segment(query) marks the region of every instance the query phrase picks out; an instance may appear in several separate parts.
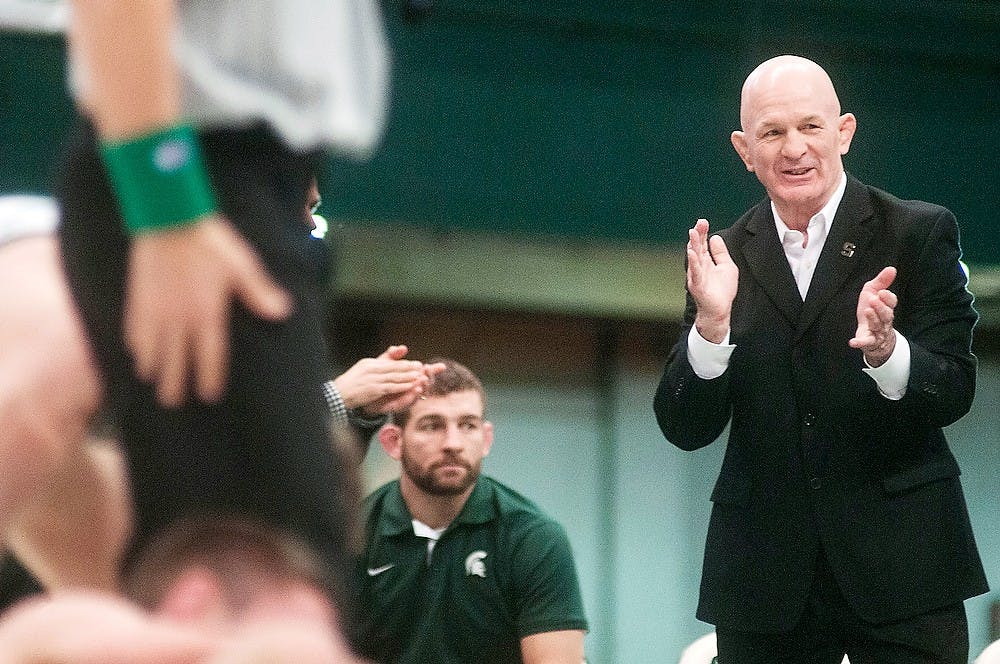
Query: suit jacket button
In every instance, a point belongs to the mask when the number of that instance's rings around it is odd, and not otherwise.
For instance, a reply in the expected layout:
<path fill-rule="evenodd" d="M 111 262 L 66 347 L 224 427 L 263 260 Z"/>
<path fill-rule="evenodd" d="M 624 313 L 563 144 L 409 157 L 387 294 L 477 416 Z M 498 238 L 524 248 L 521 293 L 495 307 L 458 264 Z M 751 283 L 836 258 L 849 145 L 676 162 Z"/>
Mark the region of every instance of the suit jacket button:
<path fill-rule="evenodd" d="M 819 477 L 814 477 L 810 479 L 810 485 L 812 489 L 817 490 L 822 487 L 822 481 Z"/>

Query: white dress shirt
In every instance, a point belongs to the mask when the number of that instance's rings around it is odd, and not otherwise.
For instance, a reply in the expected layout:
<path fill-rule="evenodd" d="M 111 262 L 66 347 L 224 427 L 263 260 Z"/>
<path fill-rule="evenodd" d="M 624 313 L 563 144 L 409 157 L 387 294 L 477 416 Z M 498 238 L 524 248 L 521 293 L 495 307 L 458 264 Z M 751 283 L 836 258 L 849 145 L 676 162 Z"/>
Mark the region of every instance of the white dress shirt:
<path fill-rule="evenodd" d="M 824 207 L 811 218 L 805 233 L 789 229 L 780 216 L 772 201 L 771 205 L 776 229 L 801 297 L 804 301 L 807 296 L 813 275 L 835 215 L 843 196 L 847 181 L 846 174 L 842 174 L 841 182 Z M 907 340 L 895 329 L 896 343 L 893 353 L 884 364 L 874 369 L 869 365 L 862 370 L 875 380 L 881 395 L 892 400 L 898 400 L 904 395 L 910 371 L 910 350 Z M 722 375 L 726 370 L 735 345 L 730 344 L 729 331 L 720 344 L 714 344 L 704 339 L 693 325 L 688 337 L 688 359 L 696 375 L 703 379 L 712 379 Z"/>

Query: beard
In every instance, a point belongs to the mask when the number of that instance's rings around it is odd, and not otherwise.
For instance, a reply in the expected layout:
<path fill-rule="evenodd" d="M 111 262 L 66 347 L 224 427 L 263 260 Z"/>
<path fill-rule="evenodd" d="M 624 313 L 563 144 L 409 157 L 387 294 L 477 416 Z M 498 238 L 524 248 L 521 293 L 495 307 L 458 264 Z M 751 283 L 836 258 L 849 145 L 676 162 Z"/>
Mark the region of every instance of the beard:
<path fill-rule="evenodd" d="M 453 496 L 461 494 L 473 486 L 479 477 L 481 469 L 481 462 L 470 464 L 458 458 L 450 457 L 433 464 L 423 470 L 404 452 L 400 460 L 403 473 L 420 489 L 429 495 L 440 496 Z M 438 468 L 445 466 L 458 465 L 466 470 L 460 477 L 444 479 L 438 475 Z"/>

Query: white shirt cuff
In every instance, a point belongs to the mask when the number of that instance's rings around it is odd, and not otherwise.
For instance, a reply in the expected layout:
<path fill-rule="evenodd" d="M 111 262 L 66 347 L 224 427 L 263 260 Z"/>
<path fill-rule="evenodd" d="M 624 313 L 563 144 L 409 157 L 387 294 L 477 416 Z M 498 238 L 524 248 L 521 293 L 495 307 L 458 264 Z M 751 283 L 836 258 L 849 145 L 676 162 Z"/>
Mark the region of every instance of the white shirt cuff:
<path fill-rule="evenodd" d="M 865 361 L 867 367 L 861 370 L 874 379 L 881 394 L 886 398 L 892 400 L 900 400 L 905 394 L 910 374 L 911 362 L 910 346 L 906 338 L 894 329 L 896 341 L 893 352 L 887 361 L 879 367 L 872 367 Z"/>
<path fill-rule="evenodd" d="M 2 195 L 0 199 L 0 246 L 22 238 L 49 235 L 54 234 L 59 222 L 59 212 L 57 204 L 53 198 L 31 195 Z"/>
<path fill-rule="evenodd" d="M 735 346 L 729 344 L 730 334 L 728 330 L 721 344 L 715 344 L 704 339 L 693 325 L 688 336 L 687 351 L 688 360 L 695 374 L 702 379 L 709 380 L 719 377 L 727 370 L 730 358 Z"/>

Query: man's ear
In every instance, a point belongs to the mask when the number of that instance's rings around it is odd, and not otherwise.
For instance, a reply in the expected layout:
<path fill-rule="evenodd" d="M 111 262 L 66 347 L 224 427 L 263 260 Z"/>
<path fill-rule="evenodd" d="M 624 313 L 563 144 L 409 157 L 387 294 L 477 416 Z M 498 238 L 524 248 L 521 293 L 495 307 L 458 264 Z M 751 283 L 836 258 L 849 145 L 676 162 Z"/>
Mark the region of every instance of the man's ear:
<path fill-rule="evenodd" d="M 840 145 L 839 147 L 841 155 L 847 154 L 853 137 L 857 127 L 857 121 L 855 116 L 851 113 L 846 113 L 840 116 L 838 126 Z"/>
<path fill-rule="evenodd" d="M 401 449 L 402 429 L 398 425 L 392 424 L 385 424 L 378 432 L 378 438 L 383 448 L 388 455 L 395 460 L 399 460 L 401 456 Z"/>
<path fill-rule="evenodd" d="M 731 141 L 736 151 L 745 165 L 748 171 L 753 172 L 754 170 L 745 134 L 743 131 L 738 130 L 731 133 Z"/>
<path fill-rule="evenodd" d="M 494 439 L 494 426 L 492 422 L 488 421 L 483 421 L 483 428 L 484 438 L 483 457 L 488 456 Z"/>

